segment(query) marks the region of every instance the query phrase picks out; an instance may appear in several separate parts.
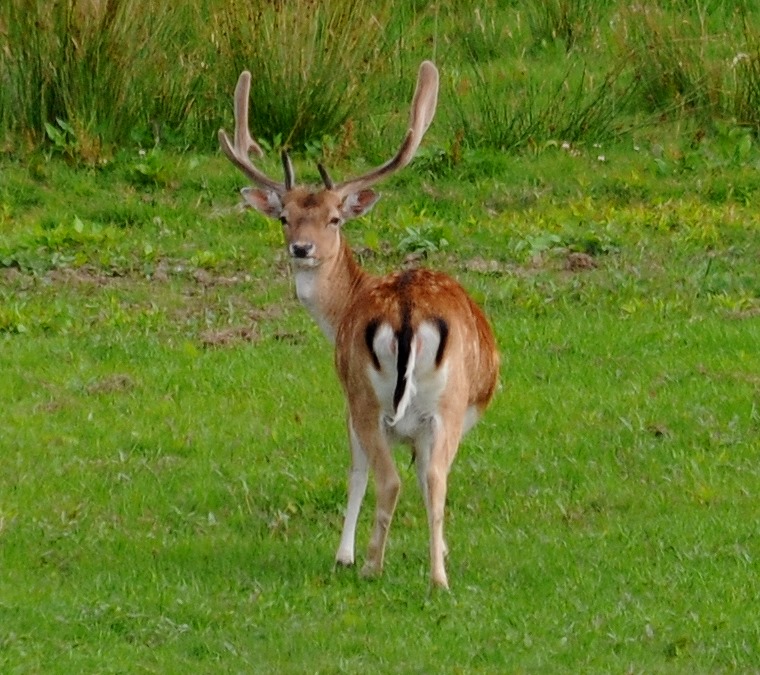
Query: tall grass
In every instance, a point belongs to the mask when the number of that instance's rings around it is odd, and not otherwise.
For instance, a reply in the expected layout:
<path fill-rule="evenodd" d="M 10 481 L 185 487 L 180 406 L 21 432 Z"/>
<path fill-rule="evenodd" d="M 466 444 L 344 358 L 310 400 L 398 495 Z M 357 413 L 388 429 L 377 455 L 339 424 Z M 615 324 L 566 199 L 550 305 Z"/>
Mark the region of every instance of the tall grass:
<path fill-rule="evenodd" d="M 180 126 L 192 108 L 202 68 L 196 49 L 200 22 L 190 4 L 152 6 L 148 9 L 136 0 L 69 0 L 54 3 L 9 0 L 0 19 L 4 27 L 5 45 L 0 77 L 3 87 L 2 121 L 5 128 L 28 142 L 39 142 L 52 127 L 70 137 L 64 139 L 86 160 L 96 160 L 104 151 L 103 146 L 160 137 L 162 129 Z"/>
<path fill-rule="evenodd" d="M 480 91 L 480 95 L 459 103 L 458 109 L 464 141 L 471 146 L 484 146 L 509 150 L 549 140 L 567 142 L 597 142 L 619 135 L 627 130 L 629 121 L 620 114 L 637 90 L 637 83 L 632 81 L 625 83 L 618 67 L 598 77 L 584 68 L 576 73 L 568 71 L 562 79 L 549 81 L 531 78 L 515 86 L 506 75 L 502 75 L 502 87 L 498 89 L 488 85 L 487 75 L 482 68 L 475 68 L 472 83 L 466 80 L 459 84 L 464 87 L 474 86 Z"/>
<path fill-rule="evenodd" d="M 4 42 L 0 67 L 0 122 L 5 133 L 33 145 L 51 136 L 50 130 L 60 132 L 71 150 L 87 161 L 108 151 L 103 146 L 138 142 L 144 145 L 162 141 L 212 147 L 216 128 L 231 115 L 230 93 L 238 73 L 245 67 L 253 71 L 251 111 L 263 138 L 299 145 L 337 132 L 354 108 L 362 108 L 362 83 L 381 61 L 384 39 L 382 2 L 371 10 L 361 4 L 344 2 L 220 2 L 200 0 L 147 6 L 135 0 L 69 0 L 53 3 L 12 0 L 0 10 L 0 32 Z"/>
<path fill-rule="evenodd" d="M 599 30 L 602 18 L 607 12 L 608 6 L 615 3 L 610 0 L 539 0 L 530 5 L 527 10 L 527 17 L 534 43 L 540 45 L 559 40 L 568 53 L 579 44 L 588 40 Z"/>
<path fill-rule="evenodd" d="M 655 6 L 635 6 L 625 11 L 625 45 L 634 75 L 640 83 L 641 105 L 651 112 L 673 109 L 682 112 L 699 112 L 708 119 L 723 109 L 723 90 L 718 60 L 711 59 L 708 50 L 713 37 L 705 30 L 703 21 L 682 22 L 679 16 L 668 15 L 663 9 Z"/>
<path fill-rule="evenodd" d="M 760 130 L 760 38 L 751 28 L 745 27 L 747 38 L 747 50 L 737 53 L 731 63 L 734 80 L 733 91 L 734 91 L 733 110 L 737 120 L 741 124 Z"/>
<path fill-rule="evenodd" d="M 212 17 L 220 62 L 217 73 L 223 80 L 222 90 L 229 92 L 239 72 L 245 68 L 252 72 L 250 114 L 256 125 L 255 133 L 262 139 L 299 147 L 337 133 L 348 118 L 366 104 L 365 80 L 379 69 L 386 44 L 383 30 L 391 2 L 357 3 L 335 0 L 319 3 L 302 0 L 297 1 L 253 2 L 232 0 L 213 10 Z M 225 107 L 230 109 L 229 96 L 223 97 Z"/>
<path fill-rule="evenodd" d="M 621 46 L 629 61 L 631 71 L 641 85 L 639 107 L 655 113 L 689 115 L 708 125 L 714 119 L 735 117 L 751 121 L 741 102 L 753 88 L 751 48 L 758 30 L 758 15 L 751 13 L 749 3 L 712 3 L 691 5 L 676 0 L 662 5 L 633 5 L 622 10 L 619 31 Z M 755 118 L 755 128 L 760 131 Z"/>
<path fill-rule="evenodd" d="M 414 68 L 421 58 L 435 58 L 442 67 L 445 88 L 433 133 L 506 148 L 562 136 L 589 141 L 622 131 L 631 117 L 688 116 L 702 124 L 721 117 L 760 129 L 757 111 L 757 41 L 760 13 L 753 3 L 721 0 L 705 4 L 674 0 L 655 5 L 607 0 L 542 0 L 530 6 L 500 1 L 430 3 L 383 0 L 373 4 L 339 0 L 316 3 L 311 0 L 187 0 L 150 6 L 135 0 L 8 0 L 0 5 L 0 141 L 6 150 L 48 144 L 79 160 L 94 163 L 121 146 L 163 144 L 207 150 L 216 147 L 215 129 L 231 124 L 230 96 L 238 73 L 245 67 L 253 72 L 251 119 L 255 134 L 271 144 L 315 148 L 349 148 L 359 139 L 365 153 L 384 152 L 403 116 Z"/>

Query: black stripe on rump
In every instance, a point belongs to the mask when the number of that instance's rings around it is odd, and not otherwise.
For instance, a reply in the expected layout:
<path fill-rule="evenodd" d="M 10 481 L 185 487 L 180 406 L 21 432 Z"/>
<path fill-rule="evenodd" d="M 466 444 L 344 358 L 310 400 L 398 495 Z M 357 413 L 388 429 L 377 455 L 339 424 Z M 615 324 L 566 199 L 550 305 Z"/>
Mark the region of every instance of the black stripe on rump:
<path fill-rule="evenodd" d="M 406 372 L 412 345 L 413 333 L 409 308 L 404 306 L 402 318 L 401 328 L 396 334 L 398 348 L 397 371 L 397 380 L 393 399 L 394 411 L 396 410 L 401 399 L 405 391 L 407 384 Z"/>
<path fill-rule="evenodd" d="M 373 365 L 377 371 L 381 371 L 381 366 L 373 345 L 375 335 L 379 325 L 379 319 L 372 319 L 367 325 L 365 329 L 365 342 L 372 358 Z"/>
<path fill-rule="evenodd" d="M 447 343 L 449 328 L 447 322 L 441 317 L 436 317 L 432 320 L 436 323 L 440 335 L 440 339 L 436 354 L 435 361 L 436 367 L 440 366 Z"/>

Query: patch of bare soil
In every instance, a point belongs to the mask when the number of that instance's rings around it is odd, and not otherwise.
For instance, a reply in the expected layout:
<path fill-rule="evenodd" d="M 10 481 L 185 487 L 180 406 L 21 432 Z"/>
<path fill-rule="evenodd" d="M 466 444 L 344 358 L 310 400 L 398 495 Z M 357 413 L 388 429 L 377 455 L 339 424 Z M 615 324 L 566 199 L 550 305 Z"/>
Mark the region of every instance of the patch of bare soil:
<path fill-rule="evenodd" d="M 0 267 L 0 281 L 9 283 L 13 283 L 17 281 L 23 277 L 23 273 L 15 266 L 9 266 L 7 267 Z"/>
<path fill-rule="evenodd" d="M 214 274 L 207 270 L 199 267 L 192 272 L 192 278 L 199 284 L 205 287 L 224 286 L 233 286 L 242 283 L 249 282 L 251 279 L 250 275 L 244 274 L 236 274 L 231 276 L 227 276 Z"/>
<path fill-rule="evenodd" d="M 279 330 L 275 332 L 273 336 L 275 340 L 294 345 L 297 344 L 302 344 L 306 338 L 306 334 L 301 331 L 293 331 Z"/>
<path fill-rule="evenodd" d="M 241 343 L 254 343 L 258 341 L 260 337 L 258 332 L 254 326 L 235 326 L 218 329 L 210 329 L 203 331 L 200 335 L 200 340 L 204 347 L 223 347 Z"/>
<path fill-rule="evenodd" d="M 739 320 L 743 320 L 756 318 L 760 317 L 760 305 L 751 307 L 739 310 L 735 310 L 727 312 L 727 316 L 732 319 Z"/>
<path fill-rule="evenodd" d="M 477 257 L 465 261 L 464 266 L 465 270 L 469 272 L 473 272 L 481 274 L 504 274 L 513 271 L 512 267 L 502 262 L 492 259 L 488 260 L 481 257 Z"/>
<path fill-rule="evenodd" d="M 134 388 L 135 384 L 134 380 L 130 375 L 122 373 L 111 374 L 90 383 L 86 388 L 87 393 L 93 395 L 115 393 L 125 392 Z"/>
<path fill-rule="evenodd" d="M 90 266 L 84 266 L 75 268 L 64 267 L 55 269 L 50 271 L 45 275 L 45 279 L 52 284 L 59 284 L 63 285 L 74 284 L 88 285 L 97 287 L 101 287 L 113 284 L 115 279 L 121 277 L 112 275 L 110 276 L 95 268 Z"/>
<path fill-rule="evenodd" d="M 598 266 L 596 260 L 589 254 L 581 252 L 573 252 L 571 251 L 567 253 L 564 262 L 564 268 L 566 271 L 577 272 L 594 269 Z"/>
<path fill-rule="evenodd" d="M 544 253 L 534 256 L 527 264 L 519 265 L 504 262 L 493 259 L 487 259 L 480 257 L 472 258 L 464 262 L 464 269 L 469 272 L 487 275 L 498 275 L 529 276 L 543 270 L 559 269 L 563 271 L 577 273 L 595 269 L 599 266 L 595 258 L 587 253 L 570 251 L 566 249 L 556 249 L 549 253 Z"/>

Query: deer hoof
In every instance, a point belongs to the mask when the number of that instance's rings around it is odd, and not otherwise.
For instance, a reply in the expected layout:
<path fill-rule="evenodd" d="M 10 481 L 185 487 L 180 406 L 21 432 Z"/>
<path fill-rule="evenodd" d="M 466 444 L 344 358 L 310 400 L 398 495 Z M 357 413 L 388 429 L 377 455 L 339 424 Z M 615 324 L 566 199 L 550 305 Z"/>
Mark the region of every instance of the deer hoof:
<path fill-rule="evenodd" d="M 445 571 L 441 574 L 432 574 L 431 581 L 434 588 L 444 590 L 449 590 L 448 580 Z"/>
<path fill-rule="evenodd" d="M 367 561 L 363 566 L 360 574 L 363 578 L 368 579 L 372 579 L 380 577 L 382 574 L 382 567 L 376 563 L 371 561 Z"/>
<path fill-rule="evenodd" d="M 354 558 L 353 554 L 349 553 L 342 552 L 338 552 L 336 556 L 335 563 L 336 567 L 350 567 L 354 565 Z"/>

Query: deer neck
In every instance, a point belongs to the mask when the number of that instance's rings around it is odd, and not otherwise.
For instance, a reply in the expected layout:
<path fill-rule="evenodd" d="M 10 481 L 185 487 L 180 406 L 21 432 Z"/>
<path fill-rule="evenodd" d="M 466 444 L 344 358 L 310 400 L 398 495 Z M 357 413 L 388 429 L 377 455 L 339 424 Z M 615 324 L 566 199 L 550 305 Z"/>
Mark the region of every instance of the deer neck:
<path fill-rule="evenodd" d="M 307 310 L 331 343 L 334 343 L 338 328 L 342 320 L 356 295 L 370 280 L 371 276 L 360 267 L 345 239 L 341 235 L 341 244 L 337 255 L 322 262 L 319 266 L 311 268 L 295 267 L 295 281 L 297 297 Z"/>

